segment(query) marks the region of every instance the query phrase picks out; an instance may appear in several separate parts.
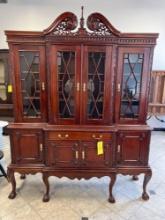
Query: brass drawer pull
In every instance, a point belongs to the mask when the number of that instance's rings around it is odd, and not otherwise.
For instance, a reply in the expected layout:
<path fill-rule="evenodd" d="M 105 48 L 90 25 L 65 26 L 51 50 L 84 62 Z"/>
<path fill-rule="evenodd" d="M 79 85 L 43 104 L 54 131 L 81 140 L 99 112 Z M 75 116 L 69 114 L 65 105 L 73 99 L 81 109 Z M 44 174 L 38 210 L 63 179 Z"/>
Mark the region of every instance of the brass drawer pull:
<path fill-rule="evenodd" d="M 119 82 L 117 85 L 117 91 L 120 92 L 121 88 L 121 86 Z"/>
<path fill-rule="evenodd" d="M 83 83 L 83 92 L 86 92 L 86 83 Z"/>
<path fill-rule="evenodd" d="M 118 153 L 120 153 L 120 147 L 121 149 L 120 145 L 118 145 L 117 150 Z"/>
<path fill-rule="evenodd" d="M 77 160 L 79 157 L 78 151 L 75 151 L 75 156 Z"/>
<path fill-rule="evenodd" d="M 82 158 L 84 161 L 85 157 L 85 151 L 82 151 Z"/>
<path fill-rule="evenodd" d="M 60 134 L 58 134 L 58 138 L 68 138 L 69 136 L 70 135 L 66 134 L 63 136 Z"/>
<path fill-rule="evenodd" d="M 42 91 L 45 91 L 45 83 L 43 82 L 41 83 Z"/>
<path fill-rule="evenodd" d="M 77 86 L 77 90 L 79 93 L 80 89 L 80 83 L 78 81 Z"/>
<path fill-rule="evenodd" d="M 97 140 L 99 140 L 103 138 L 103 135 L 99 135 L 98 137 L 94 134 L 93 133 L 92 138 L 93 138 Z"/>
<path fill-rule="evenodd" d="M 44 144 L 40 143 L 40 150 L 42 153 L 43 149 L 43 145 Z"/>

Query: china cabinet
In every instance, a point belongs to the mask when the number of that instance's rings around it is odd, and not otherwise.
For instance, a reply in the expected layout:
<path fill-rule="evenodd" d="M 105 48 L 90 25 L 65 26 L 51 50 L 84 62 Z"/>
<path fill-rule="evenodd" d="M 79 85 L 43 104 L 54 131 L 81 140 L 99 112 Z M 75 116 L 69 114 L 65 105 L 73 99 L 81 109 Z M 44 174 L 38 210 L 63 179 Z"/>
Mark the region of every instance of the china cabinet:
<path fill-rule="evenodd" d="M 11 85 L 9 71 L 9 50 L 7 49 L 0 49 L 0 115 L 1 117 L 6 116 L 12 116 L 13 108 L 12 99 L 12 97 L 11 92 L 12 94 L 11 88 L 12 90 Z"/>
<path fill-rule="evenodd" d="M 111 180 L 109 187 L 109 202 L 116 202 L 112 193 L 117 174 L 130 175 L 135 177 L 143 172 L 144 178 L 142 198 L 146 201 L 149 197 L 146 191 L 146 187 L 151 177 L 152 172 L 148 162 L 151 129 L 146 125 L 146 120 L 150 79 L 150 73 L 152 65 L 153 51 L 158 34 L 153 33 L 147 34 L 122 33 L 112 26 L 110 22 L 100 13 L 93 13 L 87 18 L 86 29 L 82 10 L 79 26 L 77 18 L 72 12 L 66 12 L 60 15 L 48 28 L 41 32 L 23 31 L 6 31 L 10 52 L 12 83 L 15 121 L 8 126 L 10 133 L 12 162 L 8 167 L 8 174 L 13 188 L 8 198 L 13 199 L 16 195 L 16 184 L 14 173 L 19 172 L 24 178 L 26 174 L 35 174 L 41 171 L 46 190 L 42 201 L 49 201 L 49 176 L 76 178 L 85 178 L 109 176 Z"/>

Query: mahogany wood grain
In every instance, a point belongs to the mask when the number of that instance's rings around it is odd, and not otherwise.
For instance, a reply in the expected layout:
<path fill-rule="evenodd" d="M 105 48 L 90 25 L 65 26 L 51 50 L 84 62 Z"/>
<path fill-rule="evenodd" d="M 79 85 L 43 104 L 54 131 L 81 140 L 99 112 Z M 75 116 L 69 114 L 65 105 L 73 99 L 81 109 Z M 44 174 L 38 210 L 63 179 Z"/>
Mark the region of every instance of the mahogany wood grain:
<path fill-rule="evenodd" d="M 140 174 L 144 174 L 144 178 L 142 198 L 145 200 L 149 199 L 146 189 L 148 183 L 151 178 L 152 171 L 148 163 L 150 138 L 151 130 L 146 124 L 147 108 L 150 79 L 150 73 L 152 65 L 153 51 L 158 34 L 154 33 L 123 33 L 117 30 L 104 16 L 99 13 L 93 13 L 87 19 L 87 30 L 84 26 L 84 17 L 81 18 L 80 27 L 77 29 L 77 18 L 73 13 L 67 12 L 59 16 L 48 28 L 41 32 L 31 31 L 6 31 L 7 41 L 9 45 L 11 74 L 12 75 L 13 95 L 15 122 L 9 124 L 8 128 L 10 133 L 12 162 L 8 167 L 8 175 L 12 186 L 12 190 L 9 196 L 12 200 L 16 195 L 16 184 L 14 173 L 18 172 L 23 176 L 27 174 L 35 174 L 39 172 L 43 174 L 43 181 L 46 189 L 43 198 L 44 203 L 50 200 L 48 176 L 56 176 L 60 178 L 64 176 L 75 179 L 109 176 L 111 179 L 109 186 L 109 202 L 114 203 L 115 199 L 112 192 L 115 184 L 117 174 L 127 175 L 136 176 Z M 41 104 L 40 109 L 41 113 L 41 117 L 37 118 L 33 117 L 24 117 L 22 100 L 23 96 L 20 74 L 20 62 L 19 51 L 37 51 L 39 54 L 39 77 L 41 88 L 44 81 L 46 91 L 42 91 L 40 96 Z M 121 100 L 121 88 L 123 77 L 123 57 L 125 53 L 132 54 L 143 54 L 142 77 L 140 83 L 140 92 L 138 117 L 131 117 L 123 118 L 120 116 Z M 61 117 L 59 111 L 58 63 L 57 56 L 57 51 L 73 51 L 75 54 L 75 86 L 74 90 L 75 98 L 74 103 L 75 113 L 74 117 L 70 118 Z M 88 83 L 89 52 L 93 52 L 105 53 L 105 61 L 104 76 L 102 94 L 103 108 L 102 117 L 95 117 L 91 118 L 87 116 L 88 95 L 88 91 L 82 87 Z M 98 63 L 94 61 L 95 68 L 94 70 L 99 76 Z M 102 153 L 98 155 L 98 144 L 99 140 Z M 66 64 L 65 68 L 65 72 L 70 78 L 70 74 Z M 65 96 L 64 83 L 63 84 L 63 96 Z M 66 96 L 66 103 L 70 99 Z M 94 97 L 98 101 L 100 97 Z M 95 85 L 100 89 L 98 83 Z M 95 109 L 98 104 L 95 102 Z"/>

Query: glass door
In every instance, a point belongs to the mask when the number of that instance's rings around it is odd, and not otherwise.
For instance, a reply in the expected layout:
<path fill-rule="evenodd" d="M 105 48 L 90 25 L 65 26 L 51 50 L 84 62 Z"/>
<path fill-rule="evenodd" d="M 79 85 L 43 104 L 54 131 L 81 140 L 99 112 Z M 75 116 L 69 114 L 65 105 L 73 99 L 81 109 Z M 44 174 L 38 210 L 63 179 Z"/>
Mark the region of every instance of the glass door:
<path fill-rule="evenodd" d="M 118 75 L 117 92 L 117 96 L 119 101 L 118 104 L 118 113 L 120 122 L 133 121 L 137 122 L 138 121 L 143 121 L 142 114 L 143 116 L 146 109 L 146 105 L 144 97 L 145 97 L 145 93 L 147 96 L 148 84 L 148 80 L 150 80 L 146 78 L 149 70 L 147 68 L 148 65 L 145 65 L 146 61 L 148 64 L 149 60 L 149 53 L 148 49 L 138 48 L 120 48 L 119 51 Z M 143 76 L 143 80 L 142 82 L 142 78 Z"/>
<path fill-rule="evenodd" d="M 79 107 L 80 97 L 80 72 L 81 68 L 80 51 L 80 47 L 72 46 L 57 46 L 53 45 L 55 46 L 51 46 L 50 67 L 51 77 L 50 75 L 51 89 L 50 88 L 51 97 L 50 95 L 51 111 L 50 118 L 53 123 L 62 124 L 67 124 L 78 123 L 80 119 L 80 111 Z"/>
<path fill-rule="evenodd" d="M 83 66 L 84 70 L 82 79 L 83 109 L 83 114 L 84 118 L 83 119 L 84 123 L 94 124 L 98 124 L 109 123 L 112 121 L 112 98 L 111 100 L 112 94 L 112 85 L 111 87 L 112 80 L 111 59 L 112 49 L 113 48 L 109 47 L 87 46 L 84 49 L 84 62 Z"/>
<path fill-rule="evenodd" d="M 5 73 L 5 65 L 4 61 L 0 59 L 0 103 L 6 103 L 7 101 L 7 89 Z"/>
<path fill-rule="evenodd" d="M 32 46 L 19 46 L 15 51 L 15 60 L 16 66 L 14 66 L 15 70 L 15 87 L 17 98 L 20 101 L 16 103 L 17 113 L 18 113 L 16 117 L 19 121 L 32 122 L 38 122 L 46 120 L 46 105 L 45 107 L 46 99 L 46 90 L 45 67 L 45 47 L 36 46 L 30 47 Z"/>

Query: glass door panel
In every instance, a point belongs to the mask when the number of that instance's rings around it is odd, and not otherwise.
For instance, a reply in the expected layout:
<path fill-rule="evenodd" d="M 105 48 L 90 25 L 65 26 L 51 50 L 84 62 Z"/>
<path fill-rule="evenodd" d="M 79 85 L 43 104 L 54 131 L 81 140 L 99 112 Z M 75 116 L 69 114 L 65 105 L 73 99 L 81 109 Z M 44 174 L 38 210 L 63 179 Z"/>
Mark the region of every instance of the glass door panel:
<path fill-rule="evenodd" d="M 105 52 L 89 52 L 88 55 L 88 73 L 87 92 L 88 97 L 87 104 L 87 115 L 88 119 L 102 119 L 103 117 L 103 108 L 104 92 L 105 66 Z"/>
<path fill-rule="evenodd" d="M 4 102 L 7 101 L 7 90 L 5 80 L 5 65 L 3 61 L 1 59 L 0 62 L 0 102 Z"/>
<path fill-rule="evenodd" d="M 111 46 L 85 46 L 83 52 L 84 55 L 83 60 L 82 84 L 82 106 L 83 118 L 82 120 L 84 124 L 110 124 L 112 120 L 112 107 L 111 103 L 112 99 L 112 88 L 111 84 L 113 75 L 111 71 L 112 48 Z"/>
<path fill-rule="evenodd" d="M 58 82 L 58 92 L 59 98 L 58 96 L 59 102 L 59 117 L 65 119 L 70 118 L 74 118 L 75 116 L 75 52 L 73 51 L 58 51 L 57 54 L 57 62 Z"/>
<path fill-rule="evenodd" d="M 144 54 L 140 53 L 125 53 L 123 63 L 124 63 L 123 70 L 122 88 L 121 101 L 120 117 L 123 118 L 138 118 L 139 114 L 140 94 L 141 84 L 141 80 L 143 68 Z"/>
<path fill-rule="evenodd" d="M 19 51 L 20 61 L 20 68 L 21 88 L 22 95 L 23 111 L 23 117 L 32 117 L 39 118 L 41 117 L 41 113 L 40 102 L 41 102 L 40 97 L 41 90 L 40 89 L 40 81 L 39 70 L 40 72 L 39 65 L 39 52 L 25 51 L 21 51 L 20 53 Z"/>
<path fill-rule="evenodd" d="M 81 52 L 79 46 L 73 46 L 51 45 L 50 50 L 51 56 L 49 57 L 50 73 L 50 111 L 49 113 L 50 123 L 55 124 L 53 123 L 60 124 L 72 124 L 79 123 L 80 119 L 80 105 L 79 107 L 80 99 L 80 86 L 81 56 L 80 58 Z"/>
<path fill-rule="evenodd" d="M 117 79 L 116 96 L 115 103 L 116 101 L 115 110 L 115 114 L 116 122 L 123 123 L 132 123 L 136 124 L 141 122 L 145 123 L 145 114 L 147 114 L 147 102 L 146 97 L 148 96 L 149 82 L 148 72 L 150 71 L 149 67 L 149 63 L 150 55 L 149 57 L 150 49 L 148 48 L 134 47 L 130 48 L 124 47 L 120 47 L 118 52 L 119 56 L 118 56 Z"/>
<path fill-rule="evenodd" d="M 31 46 L 21 45 L 15 46 L 14 55 L 14 66 L 13 64 L 15 75 L 13 86 L 13 90 L 17 97 L 18 102 L 13 98 L 14 104 L 15 112 L 17 112 L 16 117 L 16 121 L 25 122 L 42 122 L 46 121 L 47 114 L 46 97 L 46 90 L 47 90 L 45 82 L 46 82 L 45 67 L 45 47 L 41 46 Z"/>

